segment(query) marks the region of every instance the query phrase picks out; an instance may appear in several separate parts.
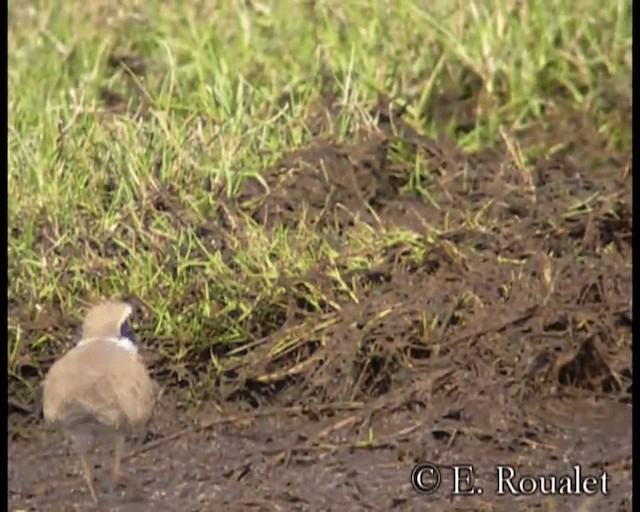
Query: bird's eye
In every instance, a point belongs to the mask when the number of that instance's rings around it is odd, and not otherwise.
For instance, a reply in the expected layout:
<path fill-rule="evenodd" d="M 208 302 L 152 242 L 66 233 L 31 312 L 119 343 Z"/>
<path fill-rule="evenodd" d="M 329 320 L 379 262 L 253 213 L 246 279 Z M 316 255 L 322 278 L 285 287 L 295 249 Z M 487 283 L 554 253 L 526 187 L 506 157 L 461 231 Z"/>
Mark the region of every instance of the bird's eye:
<path fill-rule="evenodd" d="M 128 322 L 124 322 L 121 327 L 121 331 L 120 333 L 121 337 L 129 339 L 130 341 L 135 343 L 135 339 L 133 333 L 128 324 Z"/>

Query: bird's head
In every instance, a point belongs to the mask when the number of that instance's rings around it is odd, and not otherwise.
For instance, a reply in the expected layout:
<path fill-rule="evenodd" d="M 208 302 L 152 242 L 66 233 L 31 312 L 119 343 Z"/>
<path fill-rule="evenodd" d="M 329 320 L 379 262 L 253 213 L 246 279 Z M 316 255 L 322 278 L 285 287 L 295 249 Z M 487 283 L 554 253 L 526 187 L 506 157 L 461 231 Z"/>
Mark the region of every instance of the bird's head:
<path fill-rule="evenodd" d="M 108 300 L 100 303 L 94 306 L 87 312 L 82 326 L 82 330 L 79 343 L 84 344 L 96 339 L 116 339 L 128 342 L 135 347 L 135 337 L 129 325 L 129 319 L 133 313 L 133 309 L 131 305 L 122 301 Z"/>

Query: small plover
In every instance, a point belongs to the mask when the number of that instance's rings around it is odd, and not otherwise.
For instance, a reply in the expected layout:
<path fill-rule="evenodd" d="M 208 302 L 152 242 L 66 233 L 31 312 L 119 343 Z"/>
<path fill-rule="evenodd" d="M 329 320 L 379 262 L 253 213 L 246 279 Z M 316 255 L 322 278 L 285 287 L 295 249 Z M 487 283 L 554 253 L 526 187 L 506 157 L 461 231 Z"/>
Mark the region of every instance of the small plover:
<path fill-rule="evenodd" d="M 155 401 L 155 386 L 146 367 L 140 358 L 133 334 L 128 324 L 128 320 L 133 310 L 129 304 L 119 301 L 103 301 L 89 310 L 83 323 L 79 342 L 51 366 L 44 380 L 42 390 L 42 401 L 45 420 L 60 425 L 71 440 L 81 462 L 84 476 L 93 500 L 97 502 L 93 481 L 93 467 L 90 461 L 90 455 L 98 442 L 105 441 L 112 443 L 114 450 L 114 458 L 112 475 L 114 486 L 120 477 L 122 452 L 127 434 L 141 431 L 150 419 Z"/>

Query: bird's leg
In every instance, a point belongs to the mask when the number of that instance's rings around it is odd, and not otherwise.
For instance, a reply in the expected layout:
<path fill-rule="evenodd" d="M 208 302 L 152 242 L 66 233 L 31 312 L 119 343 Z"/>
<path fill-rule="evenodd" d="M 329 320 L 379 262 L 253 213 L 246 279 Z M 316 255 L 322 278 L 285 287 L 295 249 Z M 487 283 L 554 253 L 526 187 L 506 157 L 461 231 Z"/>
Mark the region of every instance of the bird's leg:
<path fill-rule="evenodd" d="M 121 467 L 121 461 L 125 445 L 125 437 L 120 434 L 116 434 L 114 438 L 114 459 L 112 475 L 112 489 L 116 490 L 118 485 L 121 484 L 126 488 L 139 494 L 140 489 L 135 481 L 128 476 L 122 474 Z"/>
<path fill-rule="evenodd" d="M 98 502 L 93 485 L 93 472 L 92 467 L 90 463 L 86 454 L 80 452 L 79 456 L 83 470 L 83 474 L 93 500 L 96 504 Z"/>
<path fill-rule="evenodd" d="M 124 436 L 116 433 L 114 440 L 114 460 L 112 474 L 112 484 L 114 489 L 120 479 L 121 475 L 121 463 L 122 455 L 124 447 Z"/>

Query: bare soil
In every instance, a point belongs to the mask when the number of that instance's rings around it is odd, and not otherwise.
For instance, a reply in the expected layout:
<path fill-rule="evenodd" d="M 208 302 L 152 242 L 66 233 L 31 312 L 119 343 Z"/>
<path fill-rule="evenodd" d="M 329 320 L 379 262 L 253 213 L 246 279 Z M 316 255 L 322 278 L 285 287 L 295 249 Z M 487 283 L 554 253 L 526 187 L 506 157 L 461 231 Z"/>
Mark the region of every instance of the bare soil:
<path fill-rule="evenodd" d="M 281 225 L 321 230 L 339 252 L 342 239 L 364 222 L 377 231 L 400 225 L 421 236 L 443 224 L 475 226 L 432 235 L 431 249 L 418 259 L 402 242 L 375 256 L 375 267 L 361 272 L 346 269 L 343 277 L 358 285 L 357 304 L 319 267 L 302 283 L 290 283 L 291 300 L 270 330 L 255 333 L 266 340 L 298 339 L 290 352 L 279 358 L 268 357 L 269 343 L 256 344 L 252 369 L 240 370 L 211 392 L 212 400 L 196 408 L 181 405 L 179 386 L 159 361 L 153 368 L 166 390 L 144 443 L 133 450 L 124 464 L 130 481 L 116 490 L 107 490 L 108 459 L 97 458 L 101 492 L 99 505 L 92 504 L 76 460 L 62 436 L 18 408 L 10 410 L 9 451 L 9 509 L 14 510 L 172 510 L 176 511 L 245 510 L 355 511 L 360 510 L 631 510 L 631 383 L 631 154 L 611 148 L 586 118 L 565 112 L 521 133 L 507 134 L 495 150 L 466 155 L 448 140 L 432 140 L 417 133 L 382 100 L 371 112 L 378 121 L 377 130 L 355 134 L 348 144 L 322 134 L 337 109 L 330 100 L 306 121 L 319 135 L 307 147 L 293 152 L 264 174 L 264 183 L 248 179 L 235 202 L 222 203 L 202 232 L 215 232 L 225 252 L 225 234 L 241 235 L 240 212 L 269 228 Z M 609 474 L 609 493 L 592 496 L 496 496 L 496 465 L 509 463 L 520 475 L 568 474 L 577 463 L 585 474 Z M 413 465 L 430 461 L 443 467 L 443 487 L 430 497 L 414 491 L 409 480 Z M 451 496 L 451 465 L 472 464 L 483 495 Z M 421 179 L 431 201 L 409 194 L 410 161 L 421 158 L 433 172 Z M 304 301 L 304 286 L 311 284 L 326 303 L 319 314 Z M 517 160 L 517 148 L 540 147 L 539 157 L 525 166 Z M 197 377 L 198 361 L 188 370 Z M 165 208 L 178 208 L 167 198 Z M 424 325 L 435 317 L 438 325 Z"/>

